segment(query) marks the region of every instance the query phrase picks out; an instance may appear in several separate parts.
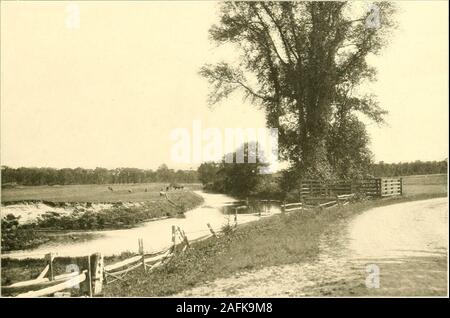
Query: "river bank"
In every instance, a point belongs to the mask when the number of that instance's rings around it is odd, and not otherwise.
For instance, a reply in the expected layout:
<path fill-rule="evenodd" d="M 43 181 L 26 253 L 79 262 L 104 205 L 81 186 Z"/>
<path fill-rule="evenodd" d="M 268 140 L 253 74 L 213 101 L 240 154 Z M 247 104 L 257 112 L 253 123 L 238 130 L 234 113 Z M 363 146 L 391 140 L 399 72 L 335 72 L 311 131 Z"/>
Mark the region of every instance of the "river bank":
<path fill-rule="evenodd" d="M 69 240 L 61 242 L 53 240 L 36 248 L 11 252 L 2 254 L 2 285 L 34 278 L 45 264 L 44 255 L 48 253 L 53 253 L 58 256 L 55 262 L 63 272 L 67 262 L 71 257 L 82 256 L 98 252 L 103 253 L 106 262 L 115 262 L 137 252 L 138 248 L 137 242 L 139 237 L 143 239 L 145 251 L 150 253 L 164 249 L 172 243 L 172 225 L 180 226 L 187 234 L 190 240 L 201 237 L 210 232 L 207 226 L 208 222 L 215 230 L 230 222 L 230 215 L 226 213 L 228 208 L 237 203 L 233 198 L 220 194 L 209 194 L 199 191 L 193 193 L 198 197 L 203 197 L 205 201 L 202 205 L 186 212 L 184 218 L 169 218 L 146 222 L 139 226 L 130 229 L 95 231 L 85 231 L 81 233 L 68 233 L 63 235 L 95 235 L 96 237 L 84 242 L 78 242 Z M 259 215 L 239 215 L 239 223 L 259 220 Z M 271 212 L 279 214 L 280 210 L 274 207 Z"/>
<path fill-rule="evenodd" d="M 228 210 L 237 203 L 234 199 L 228 196 L 220 194 L 209 194 L 198 191 L 193 194 L 204 199 L 204 203 L 199 206 L 184 213 L 183 218 L 167 218 L 145 222 L 137 226 L 124 229 L 93 231 L 89 231 L 66 233 L 63 235 L 74 234 L 81 235 L 96 234 L 96 238 L 84 242 L 70 241 L 59 243 L 52 240 L 37 247 L 29 249 L 19 250 L 3 253 L 2 258 L 6 257 L 19 259 L 43 257 L 46 253 L 55 253 L 61 257 L 66 257 L 83 256 L 89 253 L 95 253 L 99 252 L 106 256 L 120 255 L 124 252 L 136 252 L 138 238 L 143 239 L 146 251 L 150 253 L 156 252 L 164 249 L 171 245 L 172 239 L 172 228 L 174 225 L 182 228 L 186 233 L 190 239 L 195 239 L 209 233 L 208 223 L 215 229 L 220 228 L 224 225 L 232 221 L 233 217 L 228 214 Z M 247 214 L 245 215 L 239 215 L 239 223 L 244 223 L 260 219 L 258 214 Z M 271 210 L 271 213 L 280 213 L 280 209 L 274 206 Z"/>
<path fill-rule="evenodd" d="M 89 202 L 44 202 L 40 201 L 32 202 L 14 202 L 14 204 L 6 204 L 2 206 L 2 252 L 33 248 L 56 239 L 61 241 L 67 238 L 67 234 L 76 231 L 96 231 L 131 228 L 150 220 L 174 217 L 198 206 L 203 203 L 203 198 L 191 191 L 170 192 L 170 200 L 165 197 L 154 201 L 132 202 L 95 203 Z M 71 241 L 85 241 L 94 235 L 91 233 L 78 233 L 68 236 Z"/>

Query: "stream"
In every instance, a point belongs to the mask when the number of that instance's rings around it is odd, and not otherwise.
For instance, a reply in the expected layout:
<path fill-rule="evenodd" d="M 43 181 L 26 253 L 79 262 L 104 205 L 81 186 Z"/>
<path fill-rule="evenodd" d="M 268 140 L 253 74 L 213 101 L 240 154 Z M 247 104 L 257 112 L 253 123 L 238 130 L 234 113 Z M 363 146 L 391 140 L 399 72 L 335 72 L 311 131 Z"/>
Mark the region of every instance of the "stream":
<path fill-rule="evenodd" d="M 160 251 L 172 245 L 172 225 L 179 226 L 185 233 L 189 240 L 192 240 L 207 235 L 210 231 L 207 226 L 208 222 L 214 230 L 220 230 L 222 226 L 229 223 L 234 225 L 234 207 L 244 204 L 229 196 L 222 194 L 213 194 L 200 191 L 194 191 L 204 198 L 204 204 L 185 213 L 185 218 L 172 218 L 150 221 L 134 228 L 117 230 L 74 232 L 74 234 L 94 234 L 94 238 L 82 242 L 78 241 L 61 243 L 49 242 L 32 249 L 14 251 L 2 254 L 2 257 L 7 257 L 19 259 L 30 258 L 41 258 L 46 254 L 52 252 L 59 256 L 82 256 L 99 252 L 106 256 L 118 255 L 124 252 L 138 252 L 138 238 L 142 238 L 144 243 L 144 250 L 149 253 Z M 250 211 L 240 210 L 238 217 L 238 224 L 256 221 L 263 217 L 280 213 L 280 208 L 276 205 L 267 205 L 263 208 L 264 212 L 261 216 Z M 63 235 L 71 235 L 70 232 Z"/>

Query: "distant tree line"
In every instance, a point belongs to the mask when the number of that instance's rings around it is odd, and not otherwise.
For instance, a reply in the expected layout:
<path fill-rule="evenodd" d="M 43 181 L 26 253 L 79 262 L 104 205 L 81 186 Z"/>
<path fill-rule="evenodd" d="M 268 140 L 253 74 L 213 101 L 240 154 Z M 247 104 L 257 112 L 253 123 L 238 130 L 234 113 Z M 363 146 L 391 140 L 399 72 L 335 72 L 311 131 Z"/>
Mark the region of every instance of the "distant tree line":
<path fill-rule="evenodd" d="M 76 169 L 66 168 L 62 169 L 48 168 L 28 168 L 24 167 L 16 168 L 11 168 L 6 166 L 2 166 L 1 175 L 1 181 L 2 185 L 9 184 L 14 184 L 34 186 L 39 185 L 58 185 L 81 184 L 107 184 L 130 183 L 167 182 L 192 183 L 198 182 L 197 171 L 191 170 L 178 170 L 170 169 L 164 164 L 154 171 L 150 169 L 146 170 L 135 168 L 123 168 L 109 169 L 98 167 L 94 169 L 74 168 Z"/>
<path fill-rule="evenodd" d="M 209 162 L 201 165 L 197 171 L 191 170 L 178 170 L 170 169 L 165 165 L 161 165 L 157 170 L 132 168 L 124 168 L 108 169 L 98 167 L 94 169 L 74 168 L 76 169 L 66 168 L 62 169 L 48 168 L 13 168 L 2 165 L 1 176 L 1 184 L 8 184 L 31 185 L 50 185 L 89 184 L 145 183 L 152 182 L 171 182 L 188 183 L 201 182 L 205 185 L 223 178 L 225 170 L 230 173 L 225 173 L 236 177 L 244 175 L 242 171 L 235 171 L 233 170 L 248 169 L 253 170 L 259 165 L 244 164 L 232 169 L 233 171 L 228 171 L 230 168 L 222 163 L 215 163 Z M 436 174 L 447 173 L 447 160 L 441 161 L 417 161 L 411 162 L 389 163 L 380 162 L 369 165 L 370 174 L 377 177 L 384 176 L 401 176 L 427 174 Z M 217 175 L 219 170 L 223 172 Z M 228 181 L 233 178 L 227 178 Z M 236 186 L 235 182 L 231 182 Z"/>
<path fill-rule="evenodd" d="M 288 178 L 292 175 L 289 170 L 284 170 L 278 173 L 270 175 L 261 175 L 256 172 L 260 168 L 260 163 L 230 164 L 222 162 L 206 162 L 201 164 L 198 169 L 198 179 L 202 182 L 206 189 L 221 192 L 229 193 L 235 195 L 245 195 L 263 193 L 278 193 L 282 192 L 287 193 L 295 185 L 295 181 Z M 447 160 L 442 161 L 429 161 L 425 162 L 421 161 L 393 163 L 388 163 L 380 162 L 367 165 L 367 174 L 361 177 L 366 178 L 371 176 L 376 177 L 385 177 L 447 173 Z"/>
<path fill-rule="evenodd" d="M 447 173 L 447 159 L 442 161 L 425 161 L 427 162 L 419 161 L 410 162 L 390 163 L 385 163 L 382 161 L 378 163 L 370 165 L 371 174 L 375 176 L 402 176 L 415 175 L 434 174 L 438 174 Z"/>

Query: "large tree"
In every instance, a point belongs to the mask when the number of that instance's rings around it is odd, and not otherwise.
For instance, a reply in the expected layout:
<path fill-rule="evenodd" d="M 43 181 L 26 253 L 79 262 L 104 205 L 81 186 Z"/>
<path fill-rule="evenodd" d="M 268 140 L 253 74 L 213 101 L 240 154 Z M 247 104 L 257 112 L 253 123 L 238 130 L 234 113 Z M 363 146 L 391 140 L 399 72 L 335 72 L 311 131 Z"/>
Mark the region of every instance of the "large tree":
<path fill-rule="evenodd" d="M 290 161 L 292 169 L 303 176 L 326 178 L 332 178 L 342 166 L 342 151 L 335 151 L 330 156 L 328 147 L 337 147 L 336 142 L 341 138 L 335 135 L 340 132 L 350 135 L 355 131 L 365 132 L 365 128 L 355 114 L 363 114 L 378 123 L 382 122 L 385 111 L 379 107 L 373 96 L 361 94 L 361 84 L 375 79 L 375 69 L 369 65 L 367 58 L 372 54 L 377 54 L 386 42 L 387 36 L 394 25 L 393 20 L 394 7 L 388 2 L 378 2 L 368 10 L 359 3 L 349 2 L 225 2 L 220 5 L 220 22 L 210 28 L 210 37 L 219 45 L 232 43 L 241 54 L 238 62 L 233 63 L 225 62 L 203 66 L 200 72 L 212 85 L 209 102 L 214 104 L 229 96 L 233 92 L 239 90 L 256 105 L 264 109 L 268 128 L 278 128 L 280 158 Z M 366 156 L 366 151 L 355 151 L 356 155 Z M 342 129 L 343 125 L 356 125 L 350 129 Z M 357 142 L 365 142 L 364 137 Z M 362 162 L 362 157 L 355 162 Z"/>

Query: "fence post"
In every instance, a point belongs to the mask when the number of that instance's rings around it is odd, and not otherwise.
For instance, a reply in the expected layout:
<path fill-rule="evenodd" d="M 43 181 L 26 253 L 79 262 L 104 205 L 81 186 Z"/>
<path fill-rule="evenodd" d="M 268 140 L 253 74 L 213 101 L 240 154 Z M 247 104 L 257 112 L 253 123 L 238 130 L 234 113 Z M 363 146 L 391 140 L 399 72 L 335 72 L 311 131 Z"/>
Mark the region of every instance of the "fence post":
<path fill-rule="evenodd" d="M 176 252 L 176 229 L 175 225 L 172 225 L 172 236 L 173 250 L 174 255 Z"/>
<path fill-rule="evenodd" d="M 399 179 L 400 183 L 400 195 L 403 195 L 403 178 L 401 178 Z"/>
<path fill-rule="evenodd" d="M 184 231 L 185 230 L 183 230 L 180 228 L 179 227 L 180 233 L 181 231 L 183 238 L 184 236 L 184 240 L 188 248 L 189 247 L 190 247 L 189 241 Z"/>
<path fill-rule="evenodd" d="M 53 253 L 49 253 L 45 255 L 45 257 L 48 263 L 49 267 L 49 280 L 52 281 L 54 280 L 54 274 L 53 265 L 54 255 Z"/>
<path fill-rule="evenodd" d="M 84 256 L 75 258 L 75 262 L 78 267 L 79 267 L 80 273 L 85 272 L 86 278 L 84 281 L 79 283 L 79 291 L 80 295 L 87 295 L 92 298 L 92 282 L 91 263 L 90 254 L 86 257 Z"/>
<path fill-rule="evenodd" d="M 103 281 L 104 269 L 103 255 L 99 253 L 95 253 L 93 256 L 93 265 L 92 269 L 93 277 L 93 296 L 101 294 L 102 290 Z"/>
<path fill-rule="evenodd" d="M 144 252 L 143 239 L 141 238 L 138 239 L 139 250 L 139 254 L 141 254 L 142 258 L 142 264 L 144 273 L 146 272 L 145 257 Z"/>
<path fill-rule="evenodd" d="M 210 231 L 213 235 L 214 237 L 218 237 L 217 236 L 210 224 L 211 223 L 207 223 L 207 225 Z"/>
<path fill-rule="evenodd" d="M 237 209 L 236 207 L 235 210 L 235 216 L 234 219 L 236 228 L 238 224 L 238 219 L 237 214 L 238 216 Z"/>
<path fill-rule="evenodd" d="M 285 210 L 285 207 L 286 201 L 284 200 L 283 199 L 281 207 L 281 210 L 284 214 Z"/>
<path fill-rule="evenodd" d="M 92 283 L 92 274 L 91 259 L 91 255 L 88 255 L 87 258 L 87 271 L 88 277 L 88 289 L 89 297 L 91 297 L 93 296 Z"/>
<path fill-rule="evenodd" d="M 184 241 L 186 244 L 186 241 L 184 233 L 182 229 L 178 226 L 177 227 L 177 232 L 179 236 L 180 240 L 180 243 Z"/>

